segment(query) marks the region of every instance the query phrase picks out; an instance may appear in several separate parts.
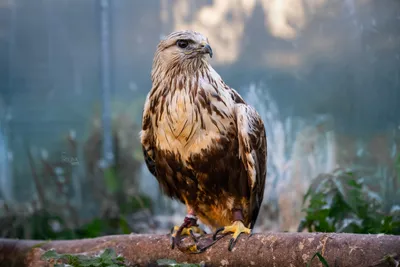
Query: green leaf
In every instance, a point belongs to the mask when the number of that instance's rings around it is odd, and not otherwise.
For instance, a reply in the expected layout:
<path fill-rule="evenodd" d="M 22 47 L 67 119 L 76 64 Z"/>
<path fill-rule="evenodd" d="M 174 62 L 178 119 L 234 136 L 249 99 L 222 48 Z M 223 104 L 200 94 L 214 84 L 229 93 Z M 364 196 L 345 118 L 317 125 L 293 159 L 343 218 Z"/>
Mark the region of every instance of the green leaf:
<path fill-rule="evenodd" d="M 123 261 L 121 262 L 125 261 L 125 258 L 123 256 L 120 256 L 116 257 L 117 262 L 118 261 Z"/>
<path fill-rule="evenodd" d="M 90 266 L 101 266 L 103 265 L 102 262 L 101 258 L 97 257 L 96 258 L 92 258 L 88 260 L 88 263 L 90 263 L 89 267 Z"/>
<path fill-rule="evenodd" d="M 103 253 L 100 256 L 100 258 L 105 259 L 114 259 L 116 258 L 116 254 L 114 250 L 110 248 L 106 248 L 108 249 L 105 249 Z"/>
<path fill-rule="evenodd" d="M 75 262 L 79 262 L 79 258 L 76 256 L 69 254 L 61 254 L 60 257 L 60 259 L 66 260 L 67 262 L 67 263 L 71 264 Z"/>
<path fill-rule="evenodd" d="M 89 267 L 93 266 L 93 261 L 89 260 L 83 260 L 85 261 L 81 261 L 79 265 L 79 267 Z"/>
<path fill-rule="evenodd" d="M 350 179 L 349 181 L 348 179 L 348 185 L 357 189 L 361 189 L 362 187 L 363 186 L 354 179 Z"/>
<path fill-rule="evenodd" d="M 308 264 L 307 263 L 307 267 L 310 267 L 311 265 L 312 260 L 317 256 L 322 264 L 326 267 L 330 267 L 329 266 L 325 258 L 318 252 L 316 252 L 310 260 Z"/>
<path fill-rule="evenodd" d="M 49 250 L 45 252 L 41 257 L 41 258 L 46 260 L 55 259 L 59 259 L 61 255 L 59 254 L 54 250 Z"/>

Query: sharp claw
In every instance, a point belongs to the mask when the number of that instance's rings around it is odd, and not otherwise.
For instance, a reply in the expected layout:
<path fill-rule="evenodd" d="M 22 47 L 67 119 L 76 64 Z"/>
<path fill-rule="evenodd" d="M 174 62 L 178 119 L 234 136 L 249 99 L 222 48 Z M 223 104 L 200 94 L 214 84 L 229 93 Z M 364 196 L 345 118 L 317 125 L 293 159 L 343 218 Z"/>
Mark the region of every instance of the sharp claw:
<path fill-rule="evenodd" d="M 248 238 L 252 237 L 254 233 L 252 228 L 251 230 Z"/>
<path fill-rule="evenodd" d="M 233 248 L 239 238 L 242 233 L 238 233 L 240 234 L 235 238 L 231 238 L 228 249 L 230 251 L 232 251 Z"/>
<path fill-rule="evenodd" d="M 235 244 L 237 239 L 233 238 L 231 238 L 229 243 L 228 250 L 231 251 L 232 251 L 233 248 Z"/>
<path fill-rule="evenodd" d="M 225 229 L 223 228 L 225 227 L 220 227 L 222 228 L 217 229 L 215 233 L 213 235 L 213 239 L 215 242 L 217 234 Z"/>
<path fill-rule="evenodd" d="M 170 236 L 171 234 L 170 239 L 170 245 L 171 249 L 174 249 L 175 247 L 175 239 L 173 235 L 174 229 L 176 227 L 172 227 L 170 231 Z"/>

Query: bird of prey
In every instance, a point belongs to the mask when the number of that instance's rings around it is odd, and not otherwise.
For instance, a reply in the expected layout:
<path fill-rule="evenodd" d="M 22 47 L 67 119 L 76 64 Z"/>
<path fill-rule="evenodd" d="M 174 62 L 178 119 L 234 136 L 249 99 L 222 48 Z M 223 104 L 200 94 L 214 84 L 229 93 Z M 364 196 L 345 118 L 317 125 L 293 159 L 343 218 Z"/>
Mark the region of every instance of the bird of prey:
<path fill-rule="evenodd" d="M 214 241 L 218 233 L 224 234 L 233 233 L 228 249 L 231 251 L 237 239 L 241 233 L 251 234 L 256 221 L 263 198 L 266 177 L 267 143 L 265 129 L 262 119 L 253 107 L 249 106 L 238 93 L 227 85 L 207 61 L 207 54 L 212 58 L 213 52 L 207 38 L 199 32 L 186 30 L 173 32 L 160 42 L 155 53 L 151 75 L 152 87 L 145 101 L 140 135 L 145 161 L 149 170 L 156 178 L 163 192 L 170 197 L 179 200 L 187 206 L 187 214 L 182 225 L 172 228 L 172 248 L 179 243 L 178 237 L 195 233 L 204 234 L 203 230 L 198 227 L 197 219 L 214 230 Z M 192 249 L 196 253 L 197 247 Z"/>

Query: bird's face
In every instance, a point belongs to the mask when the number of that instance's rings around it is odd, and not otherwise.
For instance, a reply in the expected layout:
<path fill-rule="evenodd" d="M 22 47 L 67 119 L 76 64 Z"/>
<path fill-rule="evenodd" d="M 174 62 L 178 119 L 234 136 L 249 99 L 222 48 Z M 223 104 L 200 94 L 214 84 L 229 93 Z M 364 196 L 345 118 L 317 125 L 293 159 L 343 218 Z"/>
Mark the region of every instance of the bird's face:
<path fill-rule="evenodd" d="M 182 57 L 187 58 L 202 57 L 208 54 L 209 54 L 211 58 L 213 54 L 212 49 L 207 40 L 204 40 L 204 38 L 199 38 L 195 39 L 178 39 L 176 42 L 176 53 L 180 54 L 181 56 Z"/>
<path fill-rule="evenodd" d="M 203 35 L 197 32 L 191 31 L 178 31 L 172 33 L 159 43 L 158 50 L 157 52 L 160 60 L 165 63 L 178 62 L 182 62 L 199 59 L 204 59 L 207 54 L 212 58 L 213 53 L 210 45 L 207 38 Z"/>

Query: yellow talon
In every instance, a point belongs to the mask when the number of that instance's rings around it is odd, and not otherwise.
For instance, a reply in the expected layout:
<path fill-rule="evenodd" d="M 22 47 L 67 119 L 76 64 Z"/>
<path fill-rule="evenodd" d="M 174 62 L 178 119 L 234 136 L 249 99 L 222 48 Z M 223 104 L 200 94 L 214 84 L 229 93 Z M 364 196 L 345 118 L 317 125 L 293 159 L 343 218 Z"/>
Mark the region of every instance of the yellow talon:
<path fill-rule="evenodd" d="M 251 235 L 252 231 L 251 229 L 246 227 L 243 223 L 242 221 L 235 221 L 232 225 L 226 226 L 221 228 L 216 231 L 213 237 L 214 239 L 215 240 L 218 233 L 221 232 L 222 234 L 226 234 L 231 232 L 233 233 L 228 249 L 231 252 L 240 234 L 245 233 Z"/>
<path fill-rule="evenodd" d="M 189 228 L 183 228 L 181 234 L 181 236 L 189 235 L 193 235 L 191 234 L 194 233 L 202 235 L 206 234 L 200 227 L 196 226 L 192 226 Z M 172 232 L 171 230 L 171 235 L 174 237 L 176 237 L 176 234 L 180 227 L 178 226 L 174 226 Z"/>
<path fill-rule="evenodd" d="M 241 233 L 245 233 L 250 234 L 252 230 L 246 227 L 245 227 L 242 221 L 235 221 L 232 225 L 224 227 L 224 229 L 222 232 L 222 234 L 233 232 L 233 234 L 232 238 L 236 239 Z"/>

